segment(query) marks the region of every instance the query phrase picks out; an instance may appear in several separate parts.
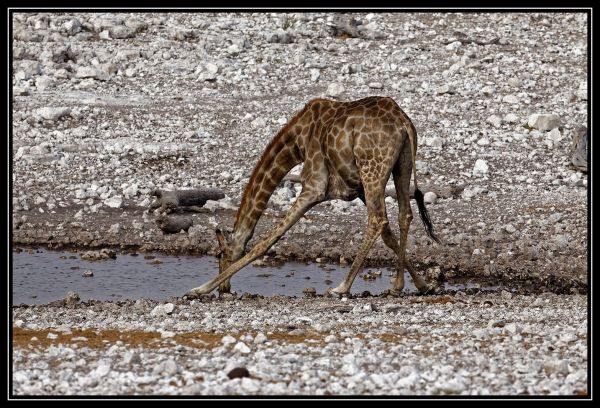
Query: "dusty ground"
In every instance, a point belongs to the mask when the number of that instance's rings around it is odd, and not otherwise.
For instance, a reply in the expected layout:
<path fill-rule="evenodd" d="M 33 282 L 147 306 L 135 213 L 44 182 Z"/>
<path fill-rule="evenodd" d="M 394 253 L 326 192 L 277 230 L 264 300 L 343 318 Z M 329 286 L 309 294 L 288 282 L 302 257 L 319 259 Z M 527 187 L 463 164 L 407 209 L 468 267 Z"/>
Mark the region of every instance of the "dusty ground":
<path fill-rule="evenodd" d="M 571 166 L 571 132 L 587 121 L 587 16 L 583 13 L 429 13 L 191 14 L 17 13 L 13 15 L 12 244 L 86 248 L 115 247 L 124 250 L 214 254 L 214 226 L 232 227 L 236 207 L 255 163 L 268 142 L 295 112 L 316 96 L 352 100 L 375 94 L 393 97 L 412 119 L 419 133 L 417 171 L 420 185 L 465 187 L 459 195 L 436 198 L 427 206 L 443 245 L 431 244 L 416 217 L 411 228 L 408 251 L 419 270 L 431 280 L 460 276 L 495 279 L 527 293 L 588 293 L 588 177 Z M 578 328 L 586 326 L 585 297 L 570 294 L 557 302 L 577 303 L 574 323 L 580 349 L 576 360 L 561 354 L 548 370 L 541 362 L 527 372 L 554 373 L 550 385 L 539 386 L 541 379 L 510 387 L 514 370 L 495 387 L 452 377 L 443 366 L 435 378 L 421 372 L 417 350 L 414 371 L 407 370 L 398 377 L 372 380 L 377 388 L 362 388 L 360 392 L 399 390 L 391 386 L 406 377 L 415 393 L 581 393 L 587 379 L 581 372 L 585 347 Z M 366 212 L 361 203 L 336 201 L 316 206 L 273 247 L 264 261 L 277 262 L 293 259 L 352 262 L 366 226 Z M 228 197 L 212 207 L 214 212 L 193 215 L 194 224 L 189 231 L 165 236 L 155 223 L 157 214 L 146 212 L 153 188 L 220 187 Z M 19 340 L 33 333 L 15 330 L 15 393 L 172 392 L 188 380 L 147 387 L 117 385 L 104 389 L 102 379 L 92 386 L 63 370 L 34 386 L 37 368 L 23 362 L 39 359 Z M 300 187 L 286 181 L 276 191 L 250 245 L 282 217 L 295 199 Z M 369 366 L 348 358 L 347 376 L 358 375 L 351 388 L 346 381 L 332 387 L 328 393 L 355 393 Z M 246 393 L 315 393 L 317 388 L 294 386 L 290 376 L 284 388 L 267 388 L 246 381 Z M 393 255 L 379 240 L 368 257 L 369 264 L 393 266 Z M 338 18 L 354 18 L 355 38 L 339 30 Z M 397 230 L 395 200 L 386 199 L 391 225 Z M 205 384 L 182 393 L 210 393 L 213 381 Z M 113 365 L 101 363 L 96 369 L 101 379 Z M 519 330 L 513 329 L 511 347 L 520 347 Z M 108 337 L 108 329 L 97 325 L 87 328 Z M 455 335 L 464 337 L 473 328 L 458 326 Z M 30 330 L 45 330 L 59 323 L 51 319 L 48 324 Z M 233 394 L 241 382 L 220 391 Z M 415 350 L 422 342 L 412 340 L 406 348 Z M 322 299 L 323 304 L 336 305 L 341 301 Z M 67 368 L 76 373 L 79 358 Z M 65 351 L 44 345 L 53 354 Z M 287 362 L 298 370 L 299 359 Z M 535 114 L 553 115 L 537 121 Z M 74 320 L 63 323 L 79 329 Z"/>

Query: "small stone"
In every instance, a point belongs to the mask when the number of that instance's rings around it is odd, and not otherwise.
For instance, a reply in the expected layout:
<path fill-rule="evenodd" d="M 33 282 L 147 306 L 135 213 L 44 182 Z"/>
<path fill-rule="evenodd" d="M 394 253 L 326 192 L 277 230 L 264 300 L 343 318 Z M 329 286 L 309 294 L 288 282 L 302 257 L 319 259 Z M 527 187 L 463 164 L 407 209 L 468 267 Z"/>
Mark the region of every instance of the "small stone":
<path fill-rule="evenodd" d="M 58 338 L 58 335 L 54 333 L 48 333 L 47 338 L 50 339 L 54 339 Z"/>
<path fill-rule="evenodd" d="M 45 107 L 38 110 L 38 114 L 45 120 L 55 121 L 59 119 L 64 116 L 70 115 L 72 109 L 65 107 L 53 108 L 49 107 Z"/>
<path fill-rule="evenodd" d="M 481 159 L 478 159 L 475 164 L 472 172 L 473 176 L 477 177 L 479 176 L 483 176 L 488 173 L 489 168 L 485 161 Z"/>
<path fill-rule="evenodd" d="M 491 320 L 488 324 L 488 328 L 500 328 L 505 327 L 506 323 L 504 320 Z"/>
<path fill-rule="evenodd" d="M 504 122 L 509 123 L 516 123 L 519 121 L 518 116 L 512 113 L 508 113 L 504 118 Z"/>
<path fill-rule="evenodd" d="M 233 369 L 226 375 L 231 379 L 238 378 L 250 377 L 250 373 L 249 372 L 245 367 L 237 367 Z"/>
<path fill-rule="evenodd" d="M 169 315 L 174 311 L 175 305 L 172 303 L 165 303 L 167 304 L 157 305 L 150 313 L 150 315 L 154 317 L 159 317 Z"/>
<path fill-rule="evenodd" d="M 251 349 L 243 342 L 239 342 L 234 346 L 233 351 L 239 352 L 243 354 L 247 354 L 251 352 Z"/>
<path fill-rule="evenodd" d="M 519 103 L 519 99 L 514 95 L 507 95 L 503 97 L 502 101 L 506 103 L 514 104 L 518 104 Z"/>
<path fill-rule="evenodd" d="M 557 144 L 559 142 L 563 139 L 563 137 L 559 129 L 557 128 L 553 128 L 547 135 L 547 139 L 552 141 L 554 143 L 552 144 Z"/>
<path fill-rule="evenodd" d="M 98 70 L 94 67 L 79 67 L 76 72 L 75 76 L 78 78 L 83 78 L 81 79 L 88 78 L 98 78 L 99 72 L 98 74 Z"/>
<path fill-rule="evenodd" d="M 453 378 L 449 380 L 440 384 L 439 383 L 439 388 L 443 391 L 449 394 L 459 394 L 465 389 L 465 385 L 464 382 L 457 378 Z"/>
<path fill-rule="evenodd" d="M 345 89 L 342 84 L 334 83 L 333 83 L 328 86 L 327 92 L 326 90 L 326 95 L 334 98 L 338 97 L 343 93 L 344 93 Z"/>
<path fill-rule="evenodd" d="M 491 124 L 495 127 L 500 127 L 502 123 L 502 119 L 498 116 L 497 115 L 493 115 L 489 117 L 488 117 L 486 121 Z"/>
<path fill-rule="evenodd" d="M 252 394 L 256 393 L 261 390 L 261 386 L 260 381 L 250 378 L 242 378 L 241 384 L 241 388 L 246 392 Z"/>
<path fill-rule="evenodd" d="M 123 358 L 123 363 L 128 364 L 139 364 L 141 363 L 141 359 L 138 353 L 135 352 L 130 350 L 127 350 L 124 355 Z"/>
<path fill-rule="evenodd" d="M 222 344 L 226 346 L 228 345 L 236 342 L 236 340 L 233 336 L 229 335 L 225 335 L 221 340 Z"/>
<path fill-rule="evenodd" d="M 443 139 L 440 137 L 431 137 L 433 138 L 429 138 L 425 139 L 425 144 L 428 146 L 436 148 L 442 148 L 444 143 Z"/>
<path fill-rule="evenodd" d="M 320 70 L 314 68 L 310 70 L 310 78 L 312 82 L 316 82 L 320 76 Z"/>
<path fill-rule="evenodd" d="M 512 298 L 512 294 L 509 292 L 505 290 L 502 290 L 500 293 L 501 298 L 505 300 L 510 300 Z"/>
<path fill-rule="evenodd" d="M 519 79 L 520 78 L 512 77 L 513 78 L 509 78 L 508 81 L 507 80 L 509 86 L 514 87 L 518 87 L 522 84 L 521 83 Z"/>
<path fill-rule="evenodd" d="M 369 88 L 376 89 L 381 89 L 383 88 L 383 84 L 379 82 L 372 82 L 368 84 Z"/>
<path fill-rule="evenodd" d="M 515 232 L 516 232 L 516 228 L 511 224 L 508 224 L 504 226 L 505 231 L 506 231 L 511 234 Z"/>
<path fill-rule="evenodd" d="M 516 323 L 512 322 L 507 324 L 506 324 L 504 328 L 506 331 L 512 334 L 515 334 L 520 331 L 520 329 L 517 325 Z"/>
<path fill-rule="evenodd" d="M 92 271 L 88 270 L 87 270 L 83 272 L 82 277 L 93 277 L 94 275 Z"/>
<path fill-rule="evenodd" d="M 563 217 L 563 214 L 559 212 L 549 215 L 548 220 L 547 220 L 550 225 L 556 224 L 556 223 L 561 221 Z"/>
<path fill-rule="evenodd" d="M 80 299 L 80 296 L 76 293 L 72 291 L 68 292 L 64 300 L 67 305 L 73 305 L 78 303 Z"/>
<path fill-rule="evenodd" d="M 123 39 L 130 38 L 134 37 L 135 33 L 134 29 L 131 28 L 123 25 L 119 25 L 111 27 L 110 27 L 108 31 L 110 38 L 117 39 Z"/>
<path fill-rule="evenodd" d="M 543 363 L 543 368 L 547 375 L 548 374 L 558 374 L 567 375 L 568 373 L 568 365 L 566 361 L 564 360 L 560 360 L 556 361 L 547 361 Z"/>
<path fill-rule="evenodd" d="M 121 207 L 123 202 L 123 198 L 120 196 L 113 196 L 109 198 L 105 200 L 104 199 L 104 204 L 109 207 L 114 208 L 119 208 Z"/>
<path fill-rule="evenodd" d="M 584 82 L 581 82 L 576 92 L 576 96 L 583 100 L 587 100 L 588 98 L 588 85 L 587 81 L 582 81 Z"/>
<path fill-rule="evenodd" d="M 118 223 L 114 223 L 116 224 L 111 225 L 109 229 L 108 228 L 108 233 L 111 234 L 118 234 L 120 230 L 120 224 Z"/>
<path fill-rule="evenodd" d="M 565 333 L 560 335 L 559 340 L 563 342 L 568 343 L 574 342 L 578 340 L 578 337 L 573 333 Z"/>
<path fill-rule="evenodd" d="M 101 378 L 105 376 L 110 372 L 111 368 L 111 364 L 110 360 L 101 360 L 98 364 L 97 368 L 93 371 L 90 374 L 92 378 Z"/>
<path fill-rule="evenodd" d="M 267 340 L 267 336 L 262 333 L 259 332 L 255 337 L 253 341 L 254 344 L 262 344 L 266 342 Z"/>
<path fill-rule="evenodd" d="M 71 19 L 63 23 L 62 27 L 68 35 L 73 35 L 81 31 L 82 30 L 81 23 L 76 19 Z"/>
<path fill-rule="evenodd" d="M 441 95 L 442 94 L 454 94 L 455 92 L 454 87 L 450 85 L 446 84 L 441 86 L 436 89 L 436 93 Z"/>
<path fill-rule="evenodd" d="M 305 297 L 315 297 L 316 293 L 316 289 L 313 287 L 308 287 L 303 289 L 303 293 Z"/>
<path fill-rule="evenodd" d="M 531 128 L 537 129 L 541 131 L 548 131 L 561 126 L 561 122 L 559 117 L 554 114 L 532 114 L 528 120 L 528 126 Z"/>
<path fill-rule="evenodd" d="M 472 332 L 475 337 L 480 340 L 485 340 L 489 338 L 489 333 L 487 329 L 476 329 Z"/>
<path fill-rule="evenodd" d="M 455 51 L 459 48 L 461 47 L 462 43 L 459 41 L 455 41 L 446 45 L 446 49 L 451 51 Z"/>
<path fill-rule="evenodd" d="M 161 332 L 161 338 L 170 338 L 175 337 L 176 333 L 172 331 L 165 330 Z"/>
<path fill-rule="evenodd" d="M 162 362 L 158 364 L 154 367 L 153 372 L 155 374 L 166 374 L 167 376 L 171 376 L 175 375 L 178 371 L 178 367 L 176 362 L 172 359 L 168 359 L 168 360 Z"/>
<path fill-rule="evenodd" d="M 438 197 L 437 196 L 434 192 L 426 192 L 424 196 L 424 202 L 429 204 L 433 204 L 437 202 Z"/>

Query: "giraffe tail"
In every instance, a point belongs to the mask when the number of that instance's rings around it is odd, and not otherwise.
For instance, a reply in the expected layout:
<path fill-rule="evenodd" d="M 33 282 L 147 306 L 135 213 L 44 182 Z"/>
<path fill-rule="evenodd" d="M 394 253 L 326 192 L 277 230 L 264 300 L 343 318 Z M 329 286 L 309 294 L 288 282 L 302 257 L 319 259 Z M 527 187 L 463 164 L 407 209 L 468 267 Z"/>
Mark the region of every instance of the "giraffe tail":
<path fill-rule="evenodd" d="M 441 244 L 441 242 L 433 230 L 433 226 L 424 202 L 424 195 L 418 188 L 417 182 L 416 165 L 416 137 L 417 139 L 416 130 L 412 125 L 407 128 L 411 150 L 412 166 L 415 190 L 414 195 L 422 222 L 423 222 L 427 235 L 438 244 Z"/>
<path fill-rule="evenodd" d="M 432 223 L 429 216 L 428 212 L 425 206 L 423 193 L 419 189 L 415 189 L 414 193 L 414 197 L 417 203 L 417 205 L 421 219 L 425 227 L 427 235 L 433 240 L 439 244 L 441 244 L 441 242 L 434 232 Z"/>

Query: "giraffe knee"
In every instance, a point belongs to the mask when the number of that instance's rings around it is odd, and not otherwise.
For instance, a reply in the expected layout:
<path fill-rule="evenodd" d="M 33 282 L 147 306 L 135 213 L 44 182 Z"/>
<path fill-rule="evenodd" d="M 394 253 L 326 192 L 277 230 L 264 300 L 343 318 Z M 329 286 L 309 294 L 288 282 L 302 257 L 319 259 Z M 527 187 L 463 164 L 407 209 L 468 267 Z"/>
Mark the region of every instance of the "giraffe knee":
<path fill-rule="evenodd" d="M 386 228 L 389 224 L 389 220 L 388 222 L 387 218 L 380 218 L 375 221 L 374 226 L 377 232 L 381 234 L 382 233 L 384 232 Z"/>
<path fill-rule="evenodd" d="M 410 210 L 403 213 L 399 214 L 399 223 L 401 227 L 408 227 L 411 223 L 413 219 L 413 215 L 411 210 L 410 212 Z"/>

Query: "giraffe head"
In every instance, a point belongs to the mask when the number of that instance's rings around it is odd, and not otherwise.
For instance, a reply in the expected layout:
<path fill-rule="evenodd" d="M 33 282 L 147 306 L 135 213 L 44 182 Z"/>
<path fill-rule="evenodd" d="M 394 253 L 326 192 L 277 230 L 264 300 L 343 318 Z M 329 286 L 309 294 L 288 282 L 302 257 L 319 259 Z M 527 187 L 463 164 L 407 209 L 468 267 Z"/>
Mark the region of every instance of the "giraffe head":
<path fill-rule="evenodd" d="M 235 246 L 230 243 L 229 234 L 226 233 L 217 228 L 215 232 L 219 246 L 220 251 L 217 256 L 219 260 L 219 273 L 221 273 L 227 269 L 230 265 L 236 261 L 241 258 L 243 251 L 236 250 Z"/>

